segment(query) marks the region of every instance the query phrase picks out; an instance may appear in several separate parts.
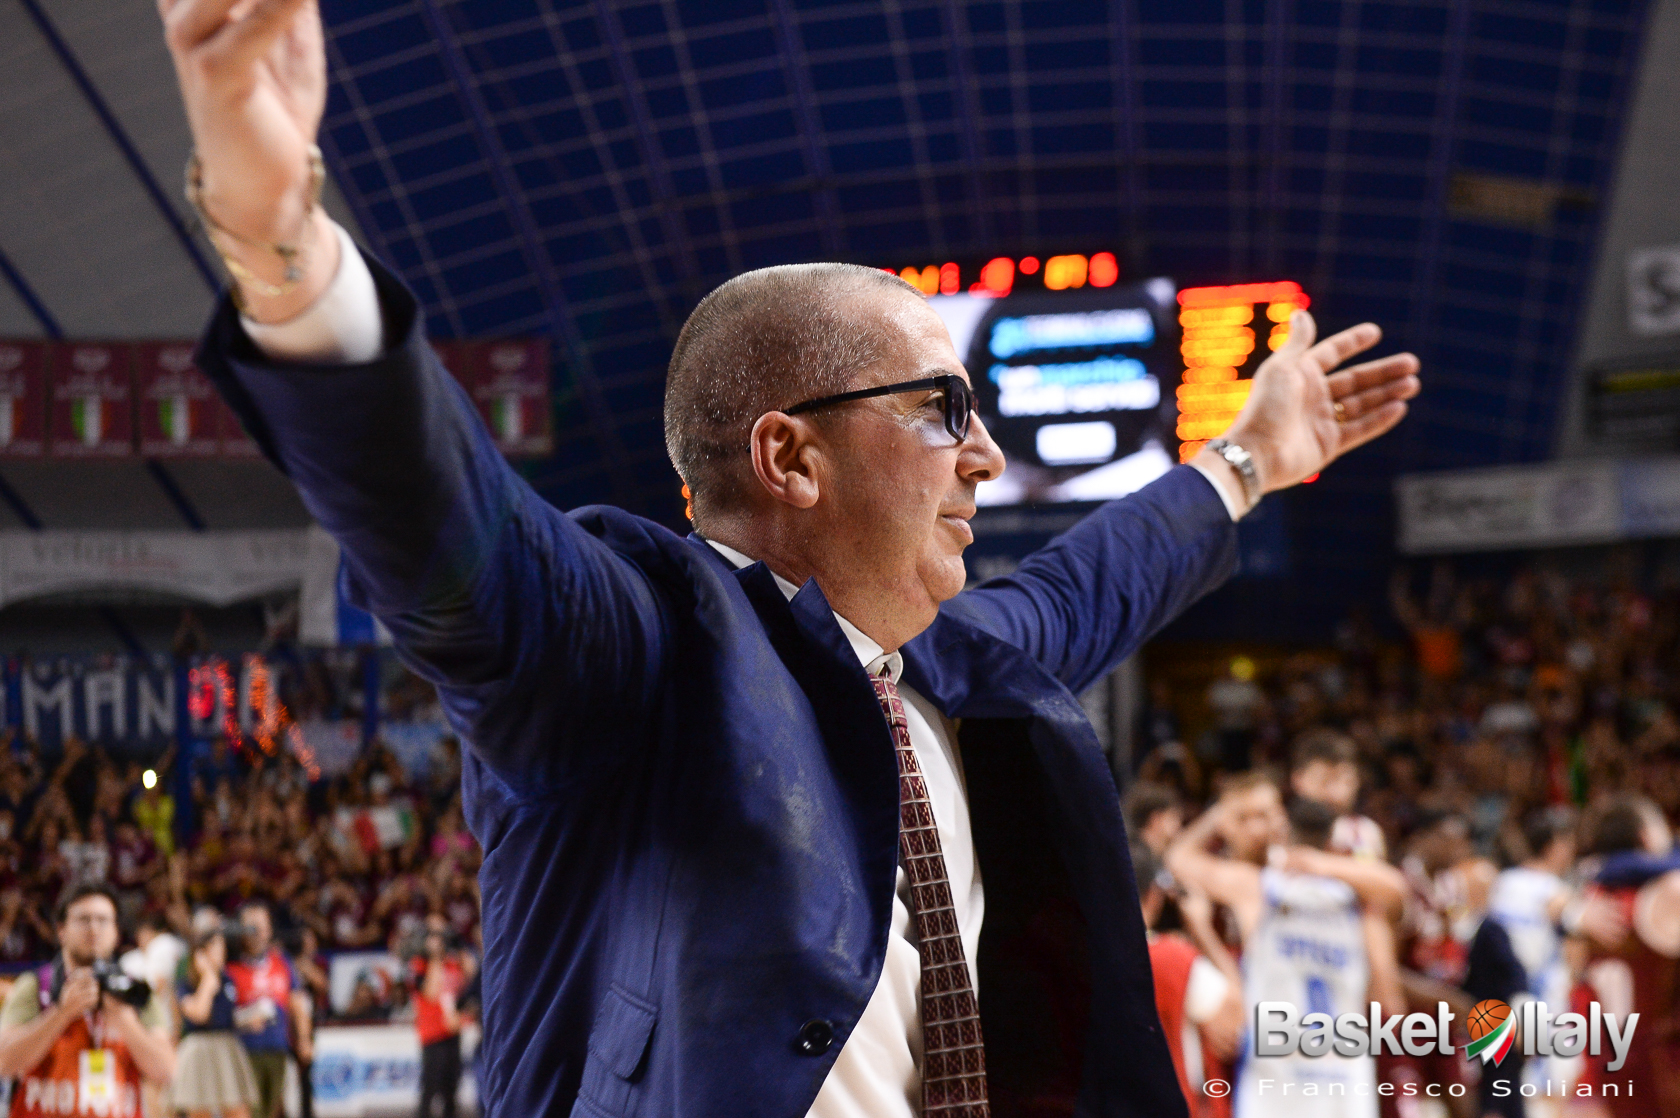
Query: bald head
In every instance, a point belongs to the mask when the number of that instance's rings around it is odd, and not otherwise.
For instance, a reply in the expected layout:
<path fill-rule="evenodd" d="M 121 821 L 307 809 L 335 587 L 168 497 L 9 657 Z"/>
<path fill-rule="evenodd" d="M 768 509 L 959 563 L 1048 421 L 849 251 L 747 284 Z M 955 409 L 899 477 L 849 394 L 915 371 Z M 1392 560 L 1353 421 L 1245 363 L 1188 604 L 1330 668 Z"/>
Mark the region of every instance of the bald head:
<path fill-rule="evenodd" d="M 786 409 L 808 399 L 845 392 L 858 373 L 886 358 L 894 343 L 886 318 L 871 305 L 881 297 L 911 296 L 921 300 L 921 293 L 892 274 L 856 265 L 824 263 L 764 268 L 735 277 L 714 290 L 693 311 L 678 337 L 669 368 L 664 409 L 668 454 L 692 493 L 697 528 L 707 515 L 741 503 L 752 475 L 749 440 L 755 420 L 767 412 Z"/>

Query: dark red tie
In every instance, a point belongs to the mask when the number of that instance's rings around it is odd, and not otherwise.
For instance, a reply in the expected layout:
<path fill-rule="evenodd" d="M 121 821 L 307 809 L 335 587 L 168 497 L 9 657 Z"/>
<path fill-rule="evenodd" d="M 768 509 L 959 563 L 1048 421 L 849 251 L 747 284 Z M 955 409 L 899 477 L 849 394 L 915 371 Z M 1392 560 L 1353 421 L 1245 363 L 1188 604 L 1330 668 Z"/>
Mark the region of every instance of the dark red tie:
<path fill-rule="evenodd" d="M 976 998 L 955 913 L 946 866 L 927 790 L 910 738 L 902 700 L 891 677 L 883 673 L 872 680 L 895 742 L 900 778 L 900 860 L 909 880 L 921 961 L 921 1016 L 924 1042 L 922 1114 L 927 1118 L 990 1118 L 982 1034 Z"/>

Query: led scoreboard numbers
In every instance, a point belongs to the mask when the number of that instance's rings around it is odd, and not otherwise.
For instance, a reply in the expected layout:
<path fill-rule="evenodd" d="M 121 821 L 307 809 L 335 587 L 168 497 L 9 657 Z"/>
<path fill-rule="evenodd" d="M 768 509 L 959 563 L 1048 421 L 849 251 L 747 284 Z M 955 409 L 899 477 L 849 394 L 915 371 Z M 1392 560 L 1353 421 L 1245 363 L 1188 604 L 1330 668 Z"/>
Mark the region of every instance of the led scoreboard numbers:
<path fill-rule="evenodd" d="M 1212 287 L 1185 288 L 1178 293 L 1181 334 L 1180 351 L 1185 367 L 1177 394 L 1179 412 L 1176 433 L 1180 441 L 1179 460 L 1186 463 L 1211 439 L 1224 432 L 1242 408 L 1252 387 L 1252 374 L 1263 359 L 1286 343 L 1290 314 L 1309 305 L 1310 299 L 1295 282 L 1287 281 Z M 1264 350 L 1257 329 L 1265 331 Z"/>
<path fill-rule="evenodd" d="M 981 263 L 948 261 L 940 264 L 910 265 L 897 269 L 885 268 L 930 296 L 968 294 L 981 297 L 1002 298 L 1020 291 L 1040 289 L 1055 291 L 1113 287 L 1120 278 L 1119 263 L 1112 252 L 1101 252 L 1088 256 L 1081 254 L 1052 255 L 1042 260 L 1032 255 L 1020 258 L 994 257 Z"/>
<path fill-rule="evenodd" d="M 1311 302 L 1297 283 L 1287 281 L 1179 289 L 1164 276 L 1122 284 L 1115 254 L 1101 252 L 915 264 L 887 269 L 929 296 L 929 304 L 944 321 L 975 385 L 980 414 L 1010 463 L 1001 479 L 981 484 L 977 497 L 982 505 L 1034 505 L 1107 500 L 1135 490 L 1197 452 L 1232 423 L 1248 397 L 1255 369 L 1287 340 L 1290 314 Z"/>

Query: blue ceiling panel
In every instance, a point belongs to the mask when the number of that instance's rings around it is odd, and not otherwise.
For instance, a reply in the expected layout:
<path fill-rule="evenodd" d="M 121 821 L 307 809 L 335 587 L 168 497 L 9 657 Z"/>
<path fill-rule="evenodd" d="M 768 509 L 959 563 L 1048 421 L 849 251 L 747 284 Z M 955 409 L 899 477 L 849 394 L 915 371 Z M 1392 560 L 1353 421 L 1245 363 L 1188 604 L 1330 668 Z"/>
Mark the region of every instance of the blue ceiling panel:
<path fill-rule="evenodd" d="M 1295 278 L 1308 289 L 1325 330 L 1377 317 L 1390 345 L 1420 352 L 1429 388 L 1401 433 L 1357 454 L 1291 505 L 1298 535 L 1328 549 L 1388 526 L 1373 508 L 1399 470 L 1538 459 L 1547 453 L 1646 14 L 1639 0 L 1450 0 L 1432 5 L 1349 0 L 1057 0 L 1006 3 L 701 0 L 585 4 L 546 0 L 408 0 L 383 6 L 323 0 L 334 69 L 323 146 L 376 251 L 397 262 L 420 293 L 431 329 L 441 337 L 536 331 L 554 339 L 558 451 L 528 473 L 559 504 L 612 500 L 675 523 L 681 506 L 657 425 L 664 359 L 686 313 L 708 289 L 745 267 L 829 257 L 893 266 L 955 258 L 1113 250 L 1127 275 L 1169 274 L 1186 283 Z"/>

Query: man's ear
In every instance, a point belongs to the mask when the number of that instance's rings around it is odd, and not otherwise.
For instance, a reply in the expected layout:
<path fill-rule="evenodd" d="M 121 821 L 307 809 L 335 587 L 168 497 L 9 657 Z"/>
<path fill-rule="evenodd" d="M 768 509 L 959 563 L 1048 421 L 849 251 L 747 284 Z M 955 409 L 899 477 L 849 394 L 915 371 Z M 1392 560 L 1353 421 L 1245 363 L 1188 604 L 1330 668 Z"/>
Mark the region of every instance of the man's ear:
<path fill-rule="evenodd" d="M 809 509 L 816 503 L 820 491 L 812 467 L 815 456 L 812 442 L 816 431 L 810 421 L 787 416 L 780 411 L 763 414 L 755 423 L 749 438 L 754 472 L 759 482 L 775 499 L 800 509 Z"/>

